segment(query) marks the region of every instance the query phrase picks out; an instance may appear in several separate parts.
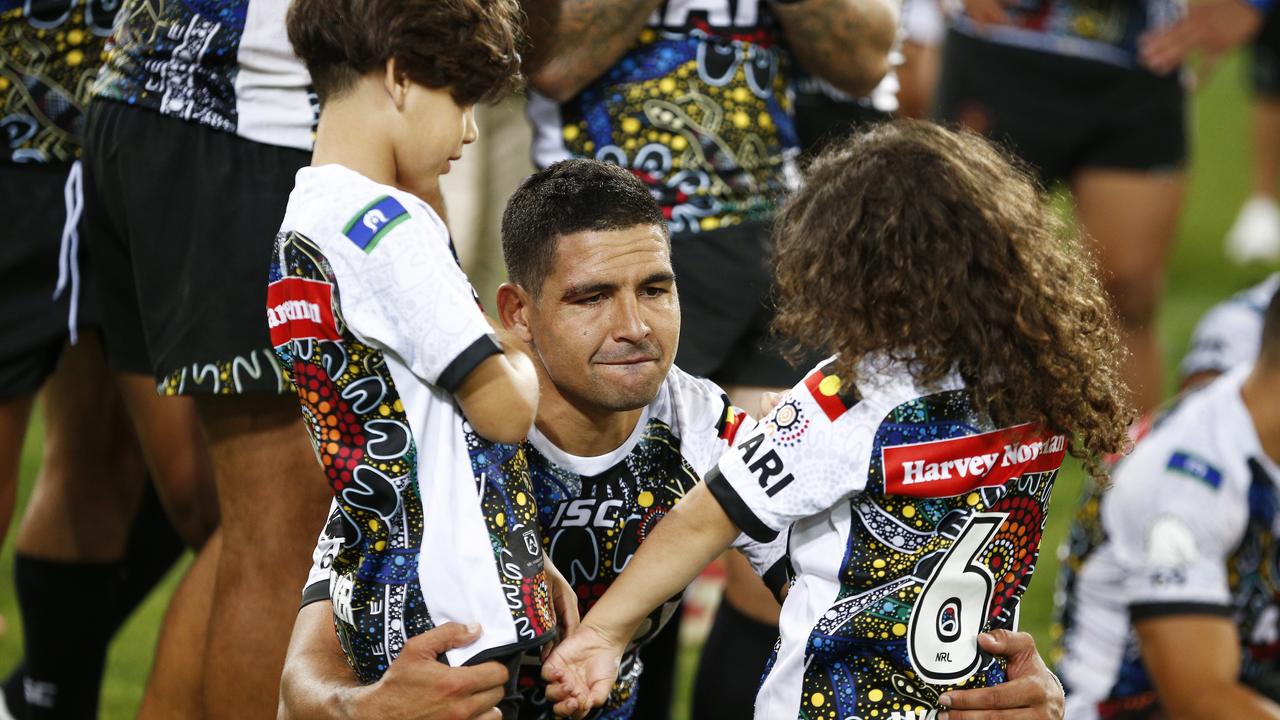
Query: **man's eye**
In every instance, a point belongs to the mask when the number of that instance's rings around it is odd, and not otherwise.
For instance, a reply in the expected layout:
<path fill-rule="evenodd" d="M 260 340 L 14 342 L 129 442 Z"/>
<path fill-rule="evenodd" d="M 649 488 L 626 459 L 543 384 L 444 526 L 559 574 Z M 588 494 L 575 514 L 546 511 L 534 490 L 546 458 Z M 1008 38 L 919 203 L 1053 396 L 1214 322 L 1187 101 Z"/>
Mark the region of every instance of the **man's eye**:
<path fill-rule="evenodd" d="M 604 293 L 598 293 L 593 295 L 582 298 L 577 301 L 577 304 L 582 304 L 587 305 L 596 304 L 604 300 Z"/>
<path fill-rule="evenodd" d="M 668 292 L 665 288 L 657 287 L 647 287 L 642 289 L 641 294 L 646 297 L 653 298 L 664 296 Z"/>

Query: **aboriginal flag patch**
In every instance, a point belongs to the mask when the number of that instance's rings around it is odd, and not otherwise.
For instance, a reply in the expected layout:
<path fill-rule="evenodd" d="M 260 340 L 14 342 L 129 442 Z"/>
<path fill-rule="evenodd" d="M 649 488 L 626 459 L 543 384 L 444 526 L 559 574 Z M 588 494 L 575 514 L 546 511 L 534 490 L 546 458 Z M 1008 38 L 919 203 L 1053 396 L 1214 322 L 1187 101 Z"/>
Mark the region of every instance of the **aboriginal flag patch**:
<path fill-rule="evenodd" d="M 830 421 L 834 422 L 858 402 L 861 398 L 852 382 L 847 385 L 834 371 L 834 363 L 830 363 L 810 373 L 804 380 L 804 384 L 818 405 Z"/>

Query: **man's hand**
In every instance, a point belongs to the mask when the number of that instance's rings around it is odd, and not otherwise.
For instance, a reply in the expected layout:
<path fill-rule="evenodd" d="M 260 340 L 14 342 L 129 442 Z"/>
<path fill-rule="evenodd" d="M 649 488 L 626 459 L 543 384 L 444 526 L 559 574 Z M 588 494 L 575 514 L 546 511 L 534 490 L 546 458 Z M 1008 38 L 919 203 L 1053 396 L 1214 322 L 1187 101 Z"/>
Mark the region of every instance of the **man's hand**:
<path fill-rule="evenodd" d="M 449 623 L 409 639 L 399 655 L 381 679 L 353 698 L 351 717 L 416 720 L 500 720 L 502 714 L 495 707 L 503 699 L 508 673 L 497 661 L 464 667 L 450 667 L 437 659 L 447 650 L 468 645 L 480 636 L 479 626 Z"/>
<path fill-rule="evenodd" d="M 352 718 L 378 718 L 382 720 L 501 720 L 496 705 L 503 697 L 508 670 L 496 661 L 467 667 L 451 667 L 438 659 L 447 650 L 473 643 L 481 634 L 480 627 L 449 623 L 410 639 L 378 683 L 361 685 L 344 659 L 333 625 L 330 602 L 314 602 L 302 608 L 296 620 L 281 681 L 278 719 L 345 720 Z"/>
<path fill-rule="evenodd" d="M 1205 0 L 1189 4 L 1186 16 L 1178 21 L 1162 28 L 1147 33 L 1140 38 L 1139 47 L 1140 60 L 1143 66 L 1155 73 L 1165 75 L 1179 68 L 1190 55 L 1199 52 L 1202 56 L 1201 68 L 1197 74 L 1202 82 L 1215 62 L 1222 54 L 1253 37 L 1261 26 L 1263 14 L 1243 0 Z"/>
<path fill-rule="evenodd" d="M 580 624 L 576 630 L 553 651 L 542 667 L 542 677 L 547 682 L 546 697 L 553 702 L 555 715 L 582 718 L 593 708 L 604 704 L 610 694 L 619 670 L 621 656 L 626 644 L 626 640 L 613 640 L 590 625 Z"/>
<path fill-rule="evenodd" d="M 1008 678 L 1005 683 L 985 688 L 947 692 L 939 699 L 939 705 L 944 708 L 938 715 L 938 720 L 1059 720 L 1063 717 L 1065 701 L 1062 686 L 1046 666 L 1036 649 L 1034 638 L 1026 633 L 998 630 L 978 635 L 979 646 L 991 654 L 1005 657 L 1008 661 Z"/>

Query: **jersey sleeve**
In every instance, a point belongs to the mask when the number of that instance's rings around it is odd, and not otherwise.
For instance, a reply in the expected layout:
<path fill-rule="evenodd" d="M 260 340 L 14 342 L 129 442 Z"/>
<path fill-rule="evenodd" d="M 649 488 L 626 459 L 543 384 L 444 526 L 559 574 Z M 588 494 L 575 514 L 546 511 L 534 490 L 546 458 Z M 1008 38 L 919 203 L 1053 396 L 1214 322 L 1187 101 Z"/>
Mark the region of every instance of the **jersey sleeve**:
<path fill-rule="evenodd" d="M 341 512 L 335 499 L 331 503 L 328 519 L 318 538 L 313 554 L 313 562 L 304 586 L 301 607 L 320 601 L 330 600 L 330 569 L 345 539 Z"/>
<path fill-rule="evenodd" d="M 347 325 L 359 338 L 400 358 L 413 373 L 426 382 L 453 393 L 469 373 L 490 356 L 502 352 L 472 288 L 453 255 L 443 223 L 424 206 L 408 208 L 393 196 L 383 196 L 355 215 L 343 230 L 343 236 L 336 241 L 342 250 L 331 257 L 339 286 L 341 310 Z"/>
<path fill-rule="evenodd" d="M 1121 573 L 1120 581 L 1131 617 L 1135 620 L 1169 614 L 1231 614 L 1227 561 L 1237 542 L 1243 518 L 1245 500 L 1233 494 L 1217 468 L 1191 453 L 1173 449 L 1121 465 L 1117 470 L 1116 484 L 1103 500 L 1104 523 L 1112 541 Z"/>
<path fill-rule="evenodd" d="M 879 421 L 853 390 L 843 388 L 840 378 L 830 373 L 830 365 L 812 372 L 782 398 L 778 405 L 749 432 L 738 432 L 731 447 L 703 479 L 731 519 L 754 541 L 768 543 L 795 521 L 821 512 L 865 487 L 875 429 Z"/>
<path fill-rule="evenodd" d="M 1180 372 L 1184 379 L 1201 372 L 1225 372 L 1239 364 L 1254 361 L 1260 347 L 1263 316 L 1261 312 L 1239 298 L 1232 298 L 1213 307 L 1198 322 L 1193 333 L 1190 346 L 1181 363 Z"/>

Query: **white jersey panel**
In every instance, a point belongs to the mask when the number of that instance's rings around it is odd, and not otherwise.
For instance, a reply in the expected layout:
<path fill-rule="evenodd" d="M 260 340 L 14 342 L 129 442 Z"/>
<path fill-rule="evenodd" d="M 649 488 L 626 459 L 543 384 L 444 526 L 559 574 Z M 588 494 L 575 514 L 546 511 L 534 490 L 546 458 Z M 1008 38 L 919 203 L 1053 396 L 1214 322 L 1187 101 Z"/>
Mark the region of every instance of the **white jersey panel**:
<path fill-rule="evenodd" d="M 1189 348 L 1181 363 L 1180 370 L 1183 379 L 1200 372 L 1224 372 L 1240 364 L 1252 363 L 1260 350 L 1263 321 L 1266 308 L 1280 286 L 1280 273 L 1275 273 L 1262 282 L 1235 295 L 1211 308 L 1196 325 Z"/>

